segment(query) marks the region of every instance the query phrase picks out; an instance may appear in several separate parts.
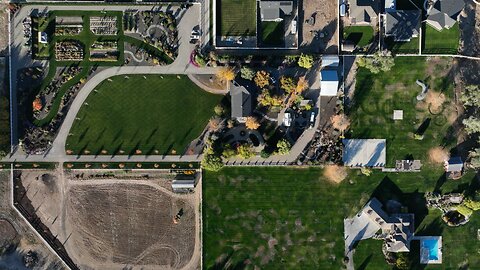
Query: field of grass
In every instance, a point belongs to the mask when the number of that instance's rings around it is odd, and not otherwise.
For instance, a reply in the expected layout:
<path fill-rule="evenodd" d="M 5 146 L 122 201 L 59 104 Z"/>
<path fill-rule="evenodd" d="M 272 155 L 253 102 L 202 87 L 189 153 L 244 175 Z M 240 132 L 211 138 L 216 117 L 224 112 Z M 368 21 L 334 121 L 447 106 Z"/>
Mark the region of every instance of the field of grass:
<path fill-rule="evenodd" d="M 254 0 L 216 0 L 217 16 L 216 20 L 218 29 L 218 35 L 225 36 L 256 36 L 256 26 L 257 12 L 256 14 L 257 2 Z"/>
<path fill-rule="evenodd" d="M 275 47 L 279 47 L 284 46 L 284 23 L 283 21 L 277 22 L 273 22 L 269 21 L 267 22 L 263 22 L 261 23 L 262 31 L 262 45 Z"/>
<path fill-rule="evenodd" d="M 423 163 L 428 162 L 427 153 L 430 148 L 442 145 L 448 149 L 456 145 L 456 136 L 451 129 L 455 114 L 452 103 L 453 89 L 453 81 L 445 73 L 449 68 L 445 58 L 439 58 L 435 62 L 427 63 L 426 58 L 420 57 L 400 57 L 395 59 L 395 65 L 390 71 L 377 74 L 373 74 L 364 68 L 360 68 L 358 72 L 353 106 L 350 110 L 351 125 L 349 134 L 346 135 L 350 138 L 375 138 L 387 140 L 387 166 L 394 166 L 396 160 L 408 158 L 420 159 Z M 421 91 L 421 87 L 415 83 L 416 79 L 425 81 L 431 88 L 438 92 L 443 91 L 446 99 L 439 111 L 432 112 L 426 101 L 417 102 L 416 97 Z M 403 110 L 404 120 L 393 121 L 393 110 Z M 414 133 L 423 134 L 424 140 L 414 140 Z M 444 66 L 444 71 L 431 68 L 437 66 Z"/>
<path fill-rule="evenodd" d="M 456 54 L 458 51 L 460 39 L 460 34 L 459 23 L 457 23 L 450 29 L 445 29 L 441 31 L 438 31 L 432 27 L 425 23 L 423 24 L 422 45 L 422 53 L 443 54 Z"/>
<path fill-rule="evenodd" d="M 67 149 L 72 150 L 74 154 L 83 153 L 85 149 L 96 155 L 105 149 L 110 155 L 123 150 L 125 154 L 130 154 L 139 149 L 144 154 L 154 154 L 156 149 L 161 154 L 170 154 L 174 149 L 177 154 L 182 154 L 190 142 L 201 134 L 213 112 L 214 106 L 218 104 L 223 96 L 210 94 L 200 89 L 185 76 L 165 75 L 161 76 L 157 75 L 132 75 L 127 78 L 120 76 L 111 78 L 112 81 L 103 81 L 89 96 L 77 116 L 80 120 L 75 122 L 67 141 Z"/>
<path fill-rule="evenodd" d="M 374 37 L 373 34 L 374 34 L 373 29 L 371 26 L 349 26 L 344 28 L 343 35 L 344 39 L 351 41 L 359 47 L 364 47 L 371 43 L 372 42 Z"/>
<path fill-rule="evenodd" d="M 478 188 L 478 179 L 474 179 L 473 173 L 467 174 L 458 181 L 445 181 L 441 167 L 425 167 L 422 173 L 388 174 L 376 171 L 369 177 L 362 175 L 358 170 L 350 172 L 346 180 L 338 185 L 331 184 L 324 178 L 322 168 L 276 168 L 228 167 L 219 172 L 204 172 L 203 183 L 204 265 L 206 269 L 223 269 L 227 263 L 234 269 L 252 269 L 256 266 L 261 269 L 341 269 L 344 250 L 343 219 L 358 212 L 371 196 L 377 197 L 383 202 L 389 199 L 399 200 L 414 214 L 419 233 L 426 227 L 433 228 L 431 224 L 437 224 L 443 231 L 429 230 L 433 235 L 441 233 L 444 237 L 444 265 L 454 266 L 466 260 L 472 265 L 480 265 L 476 250 L 480 249 L 480 242 L 475 239 L 480 220 L 477 212 L 470 223 L 458 228 L 448 228 L 439 219 L 439 212 L 427 210 L 424 205 L 423 192 L 435 190 L 446 192 Z M 384 262 L 380 245 L 373 240 L 360 243 L 354 259 L 357 269 L 390 269 Z M 367 260 L 370 254 L 374 255 Z"/>

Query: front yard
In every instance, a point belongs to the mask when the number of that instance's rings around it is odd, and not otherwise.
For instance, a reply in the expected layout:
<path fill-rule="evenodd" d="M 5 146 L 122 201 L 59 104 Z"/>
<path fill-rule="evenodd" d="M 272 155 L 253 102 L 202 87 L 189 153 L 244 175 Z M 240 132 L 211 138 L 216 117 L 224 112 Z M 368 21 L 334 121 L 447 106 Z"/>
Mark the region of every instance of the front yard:
<path fill-rule="evenodd" d="M 139 150 L 144 154 L 183 154 L 190 142 L 200 135 L 213 113 L 213 107 L 219 103 L 223 96 L 210 94 L 200 89 L 185 76 L 165 75 L 131 75 L 126 77 L 118 76 L 103 82 L 89 96 L 77 116 L 80 120 L 75 122 L 67 140 L 67 150 L 71 150 L 73 154 L 85 154 L 87 150 L 92 154 L 100 154 L 103 149 L 108 154 L 132 154 Z"/>
<path fill-rule="evenodd" d="M 438 31 L 432 27 L 425 23 L 423 27 L 422 42 L 422 53 L 429 54 L 457 54 L 460 42 L 460 34 L 459 23 L 456 23 L 452 28 L 448 29 L 443 29 L 442 31 Z"/>
<path fill-rule="evenodd" d="M 390 71 L 376 74 L 362 68 L 358 69 L 356 86 L 353 106 L 350 110 L 351 125 L 350 132 L 347 136 L 353 138 L 374 138 L 387 140 L 387 166 L 394 166 L 395 160 L 406 159 L 419 159 L 424 163 L 428 161 L 428 150 L 434 147 L 444 147 L 448 150 L 456 145 L 457 136 L 451 126 L 457 119 L 454 105 L 452 101 L 453 93 L 453 81 L 449 72 L 451 65 L 451 60 L 444 58 L 436 58 L 429 60 L 422 57 L 400 57 L 395 59 L 395 65 Z M 421 93 L 422 88 L 416 84 L 416 80 L 422 80 L 431 87 L 427 96 L 423 101 L 419 101 L 415 98 Z M 403 120 L 393 120 L 393 110 L 403 110 Z"/>
<path fill-rule="evenodd" d="M 343 219 L 358 212 L 372 195 L 382 200 L 396 199 L 408 207 L 408 211 L 415 213 L 417 233 L 437 223 L 444 238 L 443 257 L 444 266 L 449 269 L 456 268 L 461 264 L 480 265 L 480 260 L 475 251 L 480 249 L 480 243 L 476 237 L 476 231 L 480 225 L 480 218 L 477 213 L 472 216 L 472 220 L 464 226 L 456 228 L 447 227 L 439 218 L 440 211 L 428 211 L 424 206 L 423 193 L 439 187 L 441 192 L 461 191 L 467 188 L 473 189 L 479 184 L 473 173 L 467 174 L 458 181 L 448 181 L 443 183 L 443 171 L 441 166 L 427 168 L 420 173 L 389 174 L 376 171 L 369 177 L 363 175 L 358 171 L 350 171 L 346 180 L 338 185 L 328 182 L 319 168 L 307 168 L 297 169 L 282 167 L 267 168 L 239 167 L 225 168 L 218 173 L 204 172 L 203 192 L 204 252 L 204 264 L 206 269 L 223 269 L 227 264 L 242 269 L 253 269 L 257 267 L 263 269 L 341 269 L 344 250 Z M 360 244 L 354 260 L 356 269 L 390 269 L 384 262 L 379 242 L 369 240 Z M 433 231 L 425 233 L 437 233 Z"/>

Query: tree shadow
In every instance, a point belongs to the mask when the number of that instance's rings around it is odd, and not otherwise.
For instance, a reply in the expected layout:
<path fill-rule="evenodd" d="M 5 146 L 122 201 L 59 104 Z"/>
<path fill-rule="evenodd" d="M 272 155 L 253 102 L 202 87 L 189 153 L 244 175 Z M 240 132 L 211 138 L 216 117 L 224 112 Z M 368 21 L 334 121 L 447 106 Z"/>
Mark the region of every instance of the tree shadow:
<path fill-rule="evenodd" d="M 444 173 L 437 181 L 434 188 L 433 192 L 436 193 L 441 193 L 441 186 L 442 188 L 443 184 L 445 184 L 447 180 L 446 173 Z"/>
<path fill-rule="evenodd" d="M 420 135 L 424 135 L 425 132 L 428 128 L 431 122 L 431 118 L 426 118 L 418 128 L 416 132 L 416 134 Z"/>
<path fill-rule="evenodd" d="M 358 267 L 357 269 L 360 270 L 365 270 L 368 265 L 370 262 L 373 255 L 371 253 Z"/>

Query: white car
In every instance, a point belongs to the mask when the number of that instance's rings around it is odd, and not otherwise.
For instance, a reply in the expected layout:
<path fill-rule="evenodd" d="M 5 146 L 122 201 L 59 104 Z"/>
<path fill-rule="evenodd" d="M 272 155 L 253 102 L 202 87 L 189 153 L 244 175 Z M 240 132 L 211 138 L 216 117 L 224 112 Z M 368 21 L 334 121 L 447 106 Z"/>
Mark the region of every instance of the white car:
<path fill-rule="evenodd" d="M 312 111 L 310 114 L 310 118 L 309 120 L 310 124 L 309 122 L 309 127 L 310 129 L 313 128 L 313 127 L 315 123 L 315 112 Z"/>
<path fill-rule="evenodd" d="M 201 32 L 198 30 L 192 30 L 191 34 L 190 39 L 195 40 L 196 40 L 200 39 L 201 35 Z"/>
<path fill-rule="evenodd" d="M 288 112 L 284 114 L 283 123 L 286 127 L 290 127 L 292 122 L 292 120 L 291 113 L 288 113 Z"/>

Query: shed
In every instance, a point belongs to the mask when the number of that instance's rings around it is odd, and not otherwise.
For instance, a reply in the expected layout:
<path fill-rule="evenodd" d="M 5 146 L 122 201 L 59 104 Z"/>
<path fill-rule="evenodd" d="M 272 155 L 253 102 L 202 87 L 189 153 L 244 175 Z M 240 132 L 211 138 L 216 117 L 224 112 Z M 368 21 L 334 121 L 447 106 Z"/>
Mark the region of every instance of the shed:
<path fill-rule="evenodd" d="M 321 76 L 320 95 L 323 96 L 336 96 L 339 86 L 338 70 L 327 70 L 325 69 L 321 71 Z"/>
<path fill-rule="evenodd" d="M 342 159 L 345 166 L 352 167 L 366 167 L 381 168 L 385 166 L 386 162 L 386 139 L 345 139 L 341 142 L 343 142 L 344 148 L 343 155 Z"/>
<path fill-rule="evenodd" d="M 171 185 L 174 192 L 180 192 L 178 193 L 187 192 L 193 191 L 193 190 L 195 187 L 195 179 L 190 179 L 186 180 L 173 180 Z"/>
<path fill-rule="evenodd" d="M 338 55 L 326 55 L 322 56 L 322 68 L 328 67 L 337 68 L 338 68 L 339 64 L 339 60 L 340 62 Z"/>

